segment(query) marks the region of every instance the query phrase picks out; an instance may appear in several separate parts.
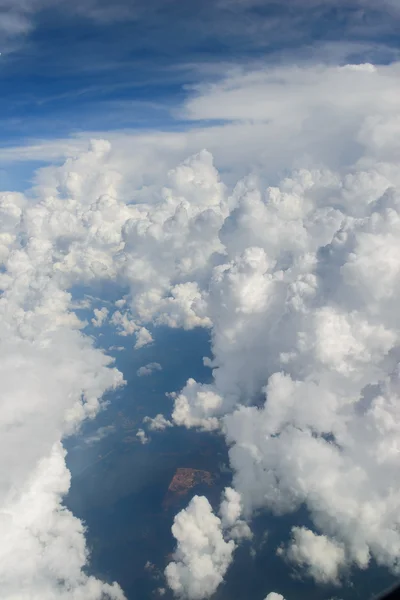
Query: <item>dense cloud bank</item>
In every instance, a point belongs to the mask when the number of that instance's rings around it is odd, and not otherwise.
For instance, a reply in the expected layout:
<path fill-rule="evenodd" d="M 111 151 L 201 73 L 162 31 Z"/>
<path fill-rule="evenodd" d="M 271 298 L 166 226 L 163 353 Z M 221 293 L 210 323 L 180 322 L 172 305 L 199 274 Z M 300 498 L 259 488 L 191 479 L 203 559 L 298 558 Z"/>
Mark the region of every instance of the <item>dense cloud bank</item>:
<path fill-rule="evenodd" d="M 143 424 L 156 431 L 173 424 L 210 430 L 221 429 L 229 446 L 234 489 L 226 489 L 218 518 L 204 498 L 196 498 L 175 519 L 176 554 L 165 575 L 176 594 L 193 599 L 211 595 L 223 578 L 240 537 L 251 538 L 251 518 L 256 510 L 269 510 L 278 516 L 307 506 L 315 530 L 295 527 L 288 547 L 278 549 L 284 559 L 320 582 L 340 582 L 341 573 L 352 565 L 365 569 L 372 558 L 396 573 L 399 569 L 400 543 L 399 420 L 400 156 L 396 129 L 400 118 L 392 96 L 392 82 L 385 79 L 380 104 L 378 92 L 360 112 L 357 132 L 347 134 L 362 143 L 362 153 L 355 161 L 295 168 L 272 187 L 253 175 L 240 180 L 231 193 L 221 180 L 210 153 L 203 149 L 170 172 L 149 203 L 121 200 L 126 173 L 111 160 L 112 149 L 107 141 L 94 141 L 89 150 L 67 160 L 63 166 L 42 169 L 32 194 L 2 193 L 0 199 L 0 277 L 1 451 L 0 507 L 2 530 L 0 573 L 4 598 L 103 598 L 124 598 L 121 590 L 86 576 L 82 570 L 87 560 L 83 525 L 60 504 L 70 484 L 61 441 L 100 409 L 103 392 L 123 384 L 122 377 L 105 354 L 94 347 L 73 310 L 70 291 L 76 283 L 115 282 L 130 292 L 109 311 L 96 310 L 92 324 L 99 327 L 108 319 L 122 335 L 134 335 L 136 347 L 152 342 L 149 325 L 210 329 L 213 355 L 205 360 L 214 373 L 211 385 L 190 380 L 172 396 L 172 417 L 158 415 Z M 353 70 L 354 79 L 377 76 L 375 68 Z M 342 132 L 349 113 L 335 113 Z M 195 569 L 200 554 L 208 569 Z M 159 368 L 150 363 L 140 374 Z"/>

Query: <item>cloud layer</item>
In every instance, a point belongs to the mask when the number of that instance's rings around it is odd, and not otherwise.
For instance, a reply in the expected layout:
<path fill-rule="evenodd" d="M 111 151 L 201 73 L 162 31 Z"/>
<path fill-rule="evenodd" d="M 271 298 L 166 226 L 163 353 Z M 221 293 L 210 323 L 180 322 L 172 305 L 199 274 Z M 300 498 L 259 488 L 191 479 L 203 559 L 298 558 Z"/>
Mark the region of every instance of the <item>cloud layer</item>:
<path fill-rule="evenodd" d="M 122 336 L 134 335 L 136 348 L 152 341 L 150 330 L 157 326 L 209 329 L 213 354 L 206 361 L 214 376 L 207 386 L 192 379 L 172 396 L 172 419 L 158 415 L 145 422 L 155 431 L 173 424 L 222 431 L 229 447 L 234 489 L 226 491 L 218 518 L 205 498 L 196 498 L 177 516 L 173 531 L 178 543 L 176 557 L 165 573 L 176 594 L 197 599 L 211 594 L 220 583 L 232 559 L 235 539 L 252 535 L 246 524 L 259 509 L 281 515 L 307 506 L 314 529 L 295 528 L 284 558 L 318 581 L 339 581 L 342 570 L 354 565 L 365 569 L 372 559 L 398 573 L 400 551 L 399 416 L 400 189 L 398 127 L 398 64 L 387 67 L 279 69 L 221 82 L 186 107 L 195 118 L 223 117 L 218 106 L 227 106 L 226 142 L 240 130 L 248 97 L 261 106 L 255 116 L 269 136 L 262 140 L 267 152 L 254 174 L 239 180 L 233 190 L 223 183 L 209 151 L 202 150 L 168 171 L 162 184 L 127 194 L 131 181 L 126 161 L 119 162 L 109 142 L 98 140 L 59 167 L 49 167 L 38 172 L 35 189 L 28 194 L 3 193 L 0 200 L 0 283 L 1 447 L 0 512 L 6 535 L 1 546 L 5 598 L 101 598 L 103 592 L 116 599 L 123 598 L 122 591 L 83 574 L 87 559 L 83 525 L 61 506 L 70 482 L 61 441 L 100 409 L 103 393 L 122 384 L 122 376 L 103 352 L 95 348 L 74 311 L 71 292 L 76 284 L 115 283 L 130 292 L 116 306 L 94 314 L 95 327 L 108 318 Z M 292 106 L 288 97 L 296 89 L 300 108 L 278 137 L 279 126 L 288 119 Z M 353 102 L 351 92 L 359 85 L 359 95 Z M 145 430 L 139 430 L 140 441 L 147 441 Z M 262 167 L 274 153 L 273 165 Z M 320 149 L 331 139 L 332 145 L 321 153 Z M 244 156 L 245 143 L 236 156 Z"/>

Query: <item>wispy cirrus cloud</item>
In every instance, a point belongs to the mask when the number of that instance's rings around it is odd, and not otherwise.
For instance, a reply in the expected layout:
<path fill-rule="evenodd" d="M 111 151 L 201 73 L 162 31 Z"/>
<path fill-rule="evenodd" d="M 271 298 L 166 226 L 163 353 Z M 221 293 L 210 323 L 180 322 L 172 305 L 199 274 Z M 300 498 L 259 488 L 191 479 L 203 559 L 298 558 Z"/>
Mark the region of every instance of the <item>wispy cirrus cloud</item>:
<path fill-rule="evenodd" d="M 77 2 L 38 0 L 1 1 L 0 37 L 2 92 L 0 106 L 2 132 L 8 143 L 33 137 L 52 138 L 89 130 L 96 131 L 126 128 L 187 129 L 191 125 L 171 114 L 171 107 L 180 106 L 191 91 L 184 87 L 220 77 L 221 70 L 242 64 L 247 69 L 252 61 L 256 69 L 262 64 L 309 61 L 331 63 L 372 61 L 383 63 L 395 60 L 399 50 L 396 35 L 400 16 L 395 2 L 384 2 L 377 6 L 366 0 L 347 2 L 292 1 L 283 3 L 270 2 L 210 1 L 189 5 L 176 1 L 163 2 L 159 0 L 130 2 L 121 0 L 111 5 L 100 0 Z"/>

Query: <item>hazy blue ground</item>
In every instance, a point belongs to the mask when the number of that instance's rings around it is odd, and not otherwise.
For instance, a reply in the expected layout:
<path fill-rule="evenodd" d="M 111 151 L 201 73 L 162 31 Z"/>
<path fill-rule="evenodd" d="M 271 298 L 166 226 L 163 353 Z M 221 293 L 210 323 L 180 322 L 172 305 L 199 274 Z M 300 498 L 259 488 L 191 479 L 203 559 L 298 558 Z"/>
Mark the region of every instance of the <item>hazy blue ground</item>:
<path fill-rule="evenodd" d="M 133 352 L 133 338 L 118 336 L 112 328 L 102 328 L 98 342 L 106 347 L 126 345 L 126 351 L 110 351 L 127 381 L 126 386 L 110 396 L 111 404 L 92 422 L 86 423 L 80 435 L 67 441 L 69 467 L 72 473 L 72 484 L 66 503 L 75 515 L 83 519 L 88 527 L 87 540 L 92 553 L 91 572 L 107 580 L 120 582 L 129 600 L 158 597 L 157 588 L 164 586 L 162 573 L 174 548 L 174 540 L 170 531 L 174 515 L 187 504 L 194 493 L 205 494 L 216 509 L 223 487 L 231 482 L 231 475 L 227 469 L 228 459 L 226 446 L 220 436 L 175 428 L 151 434 L 151 443 L 142 445 L 135 437 L 145 415 L 155 416 L 159 412 L 169 415 L 173 401 L 165 393 L 179 390 L 190 376 L 204 382 L 210 378 L 211 371 L 203 366 L 202 357 L 210 355 L 208 332 L 201 330 L 189 332 L 159 328 L 154 331 L 154 345 Z M 386 572 L 374 567 L 365 573 L 352 573 L 345 588 L 316 587 L 308 580 L 296 579 L 296 575 L 275 553 L 277 546 L 288 538 L 290 527 L 295 524 L 307 525 L 307 513 L 281 518 L 265 515 L 257 517 L 253 524 L 254 542 L 242 544 L 235 556 L 234 568 L 229 571 L 224 585 L 215 593 L 215 600 L 263 600 L 269 591 L 276 590 L 288 600 L 326 600 L 336 597 L 344 600 L 369 598 L 392 582 Z M 215 486 L 200 485 L 169 510 L 163 510 L 162 503 L 172 477 L 179 466 L 210 470 L 215 477 Z M 159 362 L 164 369 L 145 377 L 137 377 L 137 368 L 150 362 Z M 115 427 L 111 434 L 96 443 L 84 443 L 99 428 L 111 425 Z M 97 336 L 99 331 L 90 327 L 86 331 Z M 148 560 L 155 567 L 145 569 Z M 168 591 L 164 598 L 172 598 Z M 258 551 L 255 556 L 252 547 Z"/>

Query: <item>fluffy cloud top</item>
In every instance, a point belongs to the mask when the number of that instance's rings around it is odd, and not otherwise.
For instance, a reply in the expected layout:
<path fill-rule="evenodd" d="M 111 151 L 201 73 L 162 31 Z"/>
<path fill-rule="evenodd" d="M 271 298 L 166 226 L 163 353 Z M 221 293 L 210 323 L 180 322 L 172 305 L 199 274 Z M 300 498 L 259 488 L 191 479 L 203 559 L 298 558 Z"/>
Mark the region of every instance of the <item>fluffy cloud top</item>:
<path fill-rule="evenodd" d="M 1 398 L 0 429 L 1 464 L 0 469 L 0 516 L 2 524 L 2 541 L 0 545 L 0 574 L 3 598 L 37 599 L 70 598 L 99 600 L 104 597 L 120 600 L 125 596 L 116 584 L 110 586 L 84 573 L 88 558 L 82 523 L 62 506 L 62 499 L 69 489 L 70 475 L 65 463 L 65 453 L 60 443 L 63 437 L 76 430 L 83 419 L 93 418 L 101 407 L 101 398 L 105 391 L 123 384 L 122 374 L 112 367 L 112 360 L 93 346 L 92 341 L 81 333 L 82 324 L 69 307 L 71 300 L 62 277 L 58 278 L 55 266 L 59 251 L 56 241 L 40 227 L 58 228 L 64 217 L 56 212 L 51 220 L 51 199 L 30 203 L 19 195 L 3 194 L 0 198 L 2 254 L 0 313 Z M 63 223 L 68 228 L 68 216 Z"/>
<path fill-rule="evenodd" d="M 371 554 L 381 563 L 398 570 L 398 518 L 391 508 L 400 502 L 399 490 L 394 491 L 392 483 L 400 458 L 394 447 L 399 425 L 397 405 L 399 319 L 395 304 L 399 289 L 398 248 L 399 207 L 398 176 L 391 165 L 380 165 L 368 173 L 358 168 L 341 180 L 330 174 L 300 172 L 275 190 L 268 190 L 264 201 L 252 191 L 245 194 L 237 209 L 233 225 L 223 234 L 227 244 L 243 253 L 221 270 L 223 274 L 215 281 L 217 330 L 214 336 L 215 393 L 231 400 L 232 412 L 224 418 L 223 424 L 230 446 L 231 462 L 236 471 L 235 484 L 243 499 L 245 513 L 263 506 L 278 513 L 296 510 L 302 502 L 306 503 L 318 527 L 346 546 L 349 559 L 361 566 L 368 565 Z M 244 235 L 258 244 L 257 251 L 251 250 L 254 260 L 249 269 L 248 250 L 241 251 Z M 258 223 L 274 222 L 274 230 L 262 239 Z M 257 292 L 246 304 L 243 296 L 247 281 Z M 222 293 L 225 306 L 232 306 L 228 316 L 220 310 Z M 382 174 L 391 175 L 382 187 Z M 367 195 L 362 192 L 367 180 L 369 184 Z M 254 399 L 260 406 L 245 406 Z M 263 387 L 265 397 L 262 403 L 259 394 Z"/>
<path fill-rule="evenodd" d="M 306 567 L 307 574 L 315 579 L 316 583 L 338 583 L 340 569 L 345 564 L 346 558 L 343 546 L 340 545 L 322 535 L 318 535 L 305 528 L 294 527 L 292 531 L 293 537 L 286 555 L 290 561 L 299 566 Z"/>
<path fill-rule="evenodd" d="M 100 598 L 103 593 L 122 598 L 122 591 L 85 576 L 82 570 L 87 560 L 82 525 L 61 506 L 62 496 L 68 491 L 69 477 L 60 443 L 64 436 L 76 430 L 83 419 L 94 417 L 99 409 L 104 392 L 122 384 L 122 376 L 112 365 L 112 360 L 92 345 L 92 340 L 81 333 L 82 324 L 71 309 L 72 298 L 68 290 L 78 283 L 89 284 L 95 281 L 115 281 L 131 287 L 133 305 L 118 304 L 110 319 L 123 335 L 136 334 L 135 348 L 140 348 L 153 340 L 144 323 L 153 322 L 188 328 L 211 325 L 205 314 L 205 300 L 197 282 L 187 282 L 188 273 L 194 272 L 200 277 L 215 249 L 221 246 L 214 233 L 222 223 L 223 186 L 219 182 L 209 154 L 203 152 L 169 174 L 172 188 L 164 188 L 157 206 L 128 205 L 118 200 L 119 174 L 106 166 L 110 149 L 108 142 L 95 141 L 88 152 L 57 167 L 40 172 L 34 198 L 29 200 L 20 194 L 6 193 L 0 197 L 1 224 L 0 335 L 2 409 L 0 419 L 3 466 L 0 470 L 0 507 L 8 526 L 6 538 L 16 540 L 1 546 L 8 556 L 1 574 L 4 596 L 42 598 L 70 593 L 78 597 Z M 47 539 L 52 540 L 53 532 L 64 531 L 69 519 L 71 533 L 77 531 L 71 541 L 67 535 L 59 543 L 59 564 L 53 570 L 54 551 L 47 549 Z M 32 513 L 32 523 L 25 524 L 27 511 L 20 508 L 33 490 L 43 485 L 47 491 Z M 29 552 L 29 561 L 25 560 L 26 549 L 33 546 L 42 538 L 45 552 Z M 94 326 L 101 326 L 108 313 L 103 309 L 95 311 Z M 70 558 L 76 550 L 77 557 L 71 570 L 63 554 L 71 544 Z M 46 470 L 56 460 L 57 468 L 49 482 L 45 484 Z M 141 429 L 137 434 L 142 444 L 148 441 L 145 432 Z M 15 562 L 19 569 L 9 568 Z"/>
<path fill-rule="evenodd" d="M 84 538 L 83 524 L 61 505 L 60 499 L 69 487 L 70 477 L 65 465 L 65 453 L 59 445 L 55 445 L 47 458 L 40 461 L 31 477 L 12 502 L 4 507 L 1 514 L 2 527 L 1 562 L 2 594 L 4 598 L 35 599 L 75 598 L 81 600 L 111 598 L 115 600 L 123 600 L 125 596 L 116 584 L 109 585 L 87 576 L 83 572 L 88 556 Z"/>
<path fill-rule="evenodd" d="M 143 419 L 143 422 L 147 424 L 150 430 L 163 430 L 168 427 L 172 427 L 173 423 L 165 418 L 161 413 L 159 413 L 153 418 L 148 417 L 148 416 Z"/>
<path fill-rule="evenodd" d="M 40 598 L 64 596 L 101 598 L 103 592 L 120 599 L 122 591 L 83 575 L 87 558 L 82 525 L 60 504 L 70 482 L 60 442 L 86 418 L 93 418 L 100 408 L 103 393 L 122 384 L 122 375 L 82 331 L 83 325 L 73 311 L 70 291 L 75 284 L 116 283 L 129 292 L 110 312 L 110 321 L 122 335 L 135 335 L 135 348 L 151 342 L 152 327 L 208 328 L 212 342 L 212 382 L 205 385 L 192 379 L 173 395 L 172 421 L 157 415 L 151 428 L 160 429 L 171 423 L 210 430 L 221 429 L 227 440 L 234 481 L 221 506 L 222 524 L 205 499 L 197 498 L 178 516 L 173 529 L 178 542 L 176 558 L 166 571 L 168 582 L 177 594 L 200 598 L 215 591 L 231 561 L 234 543 L 223 540 L 222 528 L 251 517 L 257 509 L 271 511 L 277 515 L 292 512 L 305 504 L 319 534 L 297 528 L 287 555 L 318 579 L 336 579 L 343 563 L 366 567 L 372 559 L 398 573 L 400 552 L 399 405 L 400 184 L 398 131 L 398 64 L 386 67 L 281 69 L 266 76 L 252 73 L 246 80 L 254 102 L 267 97 L 268 137 L 262 140 L 270 155 L 283 156 L 279 143 L 291 150 L 304 165 L 272 180 L 269 173 L 245 177 L 230 192 L 221 180 L 210 153 L 202 150 L 169 172 L 164 186 L 152 191 L 148 202 L 125 202 L 126 183 L 108 141 L 98 141 L 61 166 L 40 170 L 31 196 L 5 192 L 0 198 L 0 308 L 1 432 L 0 509 L 6 533 L 0 552 L 7 556 L 0 574 L 6 598 Z M 242 119 L 248 97 L 242 91 L 247 76 L 241 74 L 204 91 L 191 105 L 192 117 L 218 116 L 223 104 L 235 120 Z M 299 109 L 291 121 L 290 91 L 298 88 Z M 327 549 L 330 564 L 321 562 L 320 548 Z M 355 82 L 360 85 L 354 98 L 350 92 Z M 289 118 L 280 138 L 280 123 Z"/>
<path fill-rule="evenodd" d="M 243 508 L 240 494 L 235 490 L 229 487 L 224 490 L 223 499 L 221 503 L 220 510 L 221 519 L 224 530 L 228 530 L 228 536 L 234 539 L 247 538 L 252 538 L 252 533 L 246 522 L 242 520 L 242 516 Z"/>
<path fill-rule="evenodd" d="M 175 560 L 168 565 L 165 571 L 168 584 L 177 596 L 191 600 L 206 598 L 212 595 L 222 581 L 230 563 L 235 546 L 233 539 L 251 538 L 252 534 L 248 525 L 241 519 L 242 513 L 242 506 L 240 494 L 230 487 L 224 489 L 220 510 L 221 519 L 214 515 L 208 500 L 204 497 L 195 496 L 191 501 L 186 509 L 182 510 L 175 518 L 172 532 L 177 542 L 177 548 L 174 556 Z"/>
<path fill-rule="evenodd" d="M 205 497 L 194 496 L 187 508 L 183 510 L 175 517 L 172 532 L 177 541 L 177 547 L 173 562 L 169 563 L 165 571 L 168 584 L 177 596 L 194 600 L 210 597 L 221 583 L 231 561 L 235 545 L 232 540 L 226 542 L 223 537 L 221 520 L 213 514 L 211 506 Z"/>

